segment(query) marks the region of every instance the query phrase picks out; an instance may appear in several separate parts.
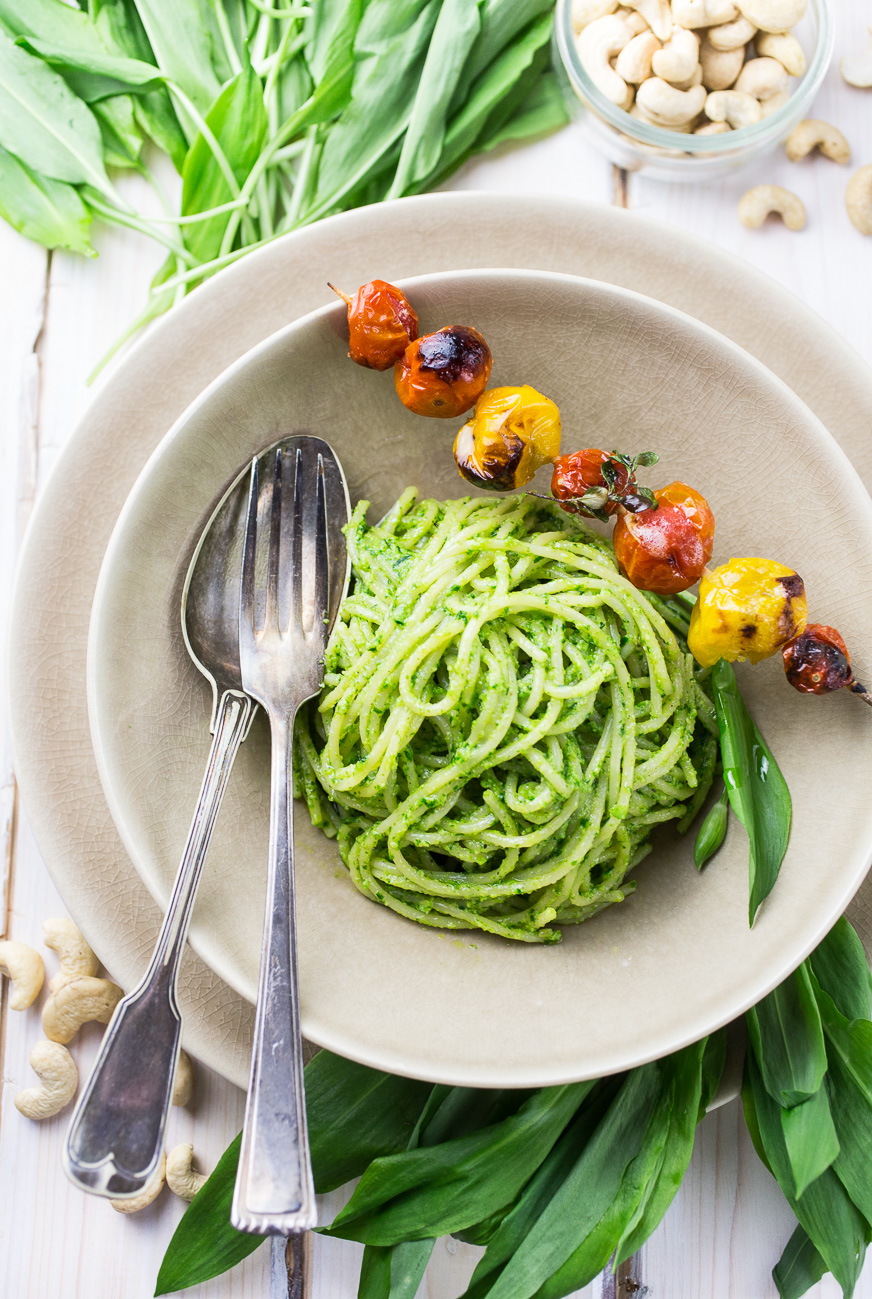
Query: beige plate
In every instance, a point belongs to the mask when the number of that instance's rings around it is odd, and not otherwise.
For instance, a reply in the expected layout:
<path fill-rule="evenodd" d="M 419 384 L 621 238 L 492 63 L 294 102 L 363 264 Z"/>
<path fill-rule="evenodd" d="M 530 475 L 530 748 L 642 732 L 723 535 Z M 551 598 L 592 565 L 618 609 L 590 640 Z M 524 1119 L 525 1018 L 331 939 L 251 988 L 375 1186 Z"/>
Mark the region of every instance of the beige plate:
<path fill-rule="evenodd" d="M 300 232 L 250 257 L 194 294 L 139 345 L 98 399 L 65 450 L 38 507 L 24 552 L 15 608 L 12 686 L 19 778 L 43 851 L 71 911 L 117 977 L 128 986 L 139 975 L 155 935 L 158 912 L 123 851 L 100 789 L 88 738 L 84 694 L 85 640 L 93 589 L 106 541 L 136 474 L 174 419 L 218 372 L 289 319 L 323 302 L 326 277 L 353 285 L 374 272 L 392 278 L 461 265 L 523 265 L 581 273 L 646 291 L 728 332 L 784 378 L 831 428 L 869 480 L 872 454 L 866 435 L 872 410 L 872 384 L 864 367 L 836 335 L 786 293 L 733 258 L 687 236 L 616 210 L 557 200 L 513 199 L 510 221 L 500 196 L 441 195 L 348 214 Z M 696 882 L 685 857 L 665 869 L 650 867 L 636 901 L 578 934 L 600 948 L 616 924 L 618 953 L 607 952 L 616 984 L 628 998 L 641 964 L 657 957 L 650 944 L 654 912 L 682 932 L 710 887 L 725 903 L 704 945 L 693 932 L 683 939 L 703 954 L 684 975 L 696 1008 L 670 1027 L 670 1045 L 694 1036 L 757 994 L 716 986 L 712 970 L 734 940 L 757 952 L 757 993 L 801 957 L 860 880 L 869 830 L 862 807 L 863 750 L 848 739 L 868 718 L 848 700 L 804 701 L 780 688 L 785 717 L 766 721 L 792 783 L 802 781 L 803 755 L 814 750 L 820 778 L 815 800 L 797 799 L 801 819 L 838 804 L 840 817 L 807 830 L 800 820 L 780 891 L 752 935 L 739 923 L 741 884 L 736 848 Z M 588 1053 L 603 1018 L 579 983 L 556 1044 L 544 1037 L 550 1003 L 570 977 L 573 944 L 567 943 L 549 968 L 554 978 L 533 1021 L 513 1018 L 498 1059 L 518 1082 L 534 1056 L 537 1080 L 577 1071 L 580 1054 L 570 1039 L 582 1038 L 585 1068 L 615 1067 L 667 1047 L 627 1042 L 608 1059 Z M 194 1053 L 239 1083 L 246 1077 L 251 1008 L 193 956 L 186 965 L 183 998 L 187 1044 Z M 476 1036 L 478 969 L 485 955 L 428 934 L 441 980 L 468 971 L 462 995 L 445 1014 L 446 1053 L 434 1049 L 420 1069 L 433 1076 L 486 1081 L 485 1043 Z M 868 524 L 856 485 L 849 480 L 838 526 L 827 520 L 822 504 L 803 509 L 800 527 L 782 504 L 779 525 L 754 526 L 754 548 L 805 560 L 807 523 L 868 563 Z M 805 565 L 825 614 L 862 636 L 850 593 L 867 583 L 857 568 L 826 573 L 824 557 Z M 803 411 L 770 385 L 767 396 L 800 432 L 799 471 L 807 481 L 825 444 Z M 730 503 L 738 489 L 737 458 L 710 494 L 721 510 L 718 554 L 748 547 L 749 531 L 736 532 Z M 377 948 L 378 962 L 396 963 L 417 931 L 350 894 L 384 939 Z M 647 411 L 636 388 L 619 427 L 668 434 L 657 412 L 670 397 L 659 392 Z M 514 949 L 504 1000 L 513 1005 L 539 952 Z M 585 356 L 575 353 L 571 371 L 557 366 L 540 379 L 565 401 Z M 757 471 L 777 474 L 785 449 L 761 438 L 752 458 Z M 804 938 L 792 927 L 787 951 L 780 907 L 806 910 Z M 583 428 L 616 432 L 613 414 L 585 409 Z M 396 1069 L 413 1067 L 403 1041 L 392 1055 L 382 1050 L 379 1060 Z M 831 493 L 839 463 L 830 451 L 816 467 Z M 808 848 L 814 835 L 839 873 L 834 880 Z M 354 1055 L 354 1024 L 345 1035 L 314 1034 Z M 394 982 L 391 1010 L 404 1014 L 410 986 Z M 680 461 L 703 482 L 703 466 L 689 443 Z M 689 890 L 680 908 L 663 892 L 672 878 Z M 707 369 L 696 380 L 722 392 L 723 376 Z M 347 884 L 324 870 L 323 885 L 331 898 Z M 239 970 L 256 958 L 239 946 L 232 956 Z M 746 403 L 741 385 L 732 394 L 736 416 Z M 520 1062 L 516 1038 L 527 1038 L 526 1065 Z M 796 502 L 795 474 L 782 496 Z M 769 665 L 756 679 L 767 696 Z M 199 682 L 187 707 L 202 707 Z M 381 381 L 346 368 L 355 380 Z M 461 1073 L 451 1068 L 460 1056 L 468 1062 Z M 847 519 L 859 519 L 848 538 Z"/>

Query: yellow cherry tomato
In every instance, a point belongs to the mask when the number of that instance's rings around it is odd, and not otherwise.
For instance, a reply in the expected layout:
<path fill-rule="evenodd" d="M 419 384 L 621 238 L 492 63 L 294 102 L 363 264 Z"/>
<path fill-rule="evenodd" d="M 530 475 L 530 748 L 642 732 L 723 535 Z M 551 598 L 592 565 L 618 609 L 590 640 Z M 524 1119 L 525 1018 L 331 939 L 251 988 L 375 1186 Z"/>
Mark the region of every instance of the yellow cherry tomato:
<path fill-rule="evenodd" d="M 503 387 L 486 390 L 478 400 L 472 417 L 460 430 L 454 443 L 454 454 L 461 476 L 480 488 L 499 491 L 508 491 L 528 483 L 543 464 L 553 461 L 559 455 L 561 430 L 559 410 L 555 403 L 528 385 L 517 387 Z"/>
<path fill-rule="evenodd" d="M 807 620 L 807 603 L 803 581 L 794 570 L 773 561 L 761 558 L 733 558 L 726 564 L 704 574 L 700 582 L 698 599 L 691 615 L 688 646 L 697 661 L 704 667 L 712 666 L 721 658 L 731 662 L 745 659 L 757 663 L 773 654 L 786 642 L 804 630 Z"/>

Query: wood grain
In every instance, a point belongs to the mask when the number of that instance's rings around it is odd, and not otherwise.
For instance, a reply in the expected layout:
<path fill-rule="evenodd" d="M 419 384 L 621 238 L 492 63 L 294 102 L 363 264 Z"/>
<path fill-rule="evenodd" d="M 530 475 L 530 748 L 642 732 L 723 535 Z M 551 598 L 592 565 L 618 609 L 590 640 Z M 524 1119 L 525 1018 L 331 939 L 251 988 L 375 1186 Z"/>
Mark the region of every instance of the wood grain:
<path fill-rule="evenodd" d="M 872 362 L 872 241 L 858 236 L 845 217 L 843 195 L 849 171 L 821 158 L 793 165 L 779 155 L 710 187 L 668 186 L 616 172 L 593 150 L 581 127 L 577 124 L 521 151 L 505 150 L 466 168 L 450 187 L 504 191 L 552 193 L 626 205 L 713 240 L 795 291 Z M 97 262 L 62 254 L 48 255 L 0 223 L 0 279 L 6 290 L 0 327 L 0 622 L 7 616 L 16 554 L 34 497 L 91 396 L 84 377 L 139 310 L 162 253 L 133 232 L 100 231 Z M 141 1299 L 152 1294 L 159 1261 L 184 1206 L 166 1190 L 150 1209 L 128 1219 L 64 1182 L 59 1160 L 67 1114 L 37 1125 L 22 1118 L 10 1103 L 15 1092 L 32 1081 L 26 1057 L 41 1033 L 38 1010 L 7 1012 L 5 987 L 0 1008 L 0 1296 L 9 1299 Z M 578 1293 L 581 1299 L 774 1299 L 770 1272 L 792 1229 L 792 1218 L 778 1189 L 753 1152 L 736 1102 L 705 1118 L 687 1177 L 663 1224 L 635 1259 Z M 362 1247 L 314 1236 L 289 1267 L 284 1243 L 258 1251 L 237 1270 L 190 1293 L 205 1299 L 354 1299 Z M 9 735 L 4 722 L 0 732 L 0 920 L 3 933 L 41 947 L 41 920 L 65 912 L 43 865 L 25 813 L 18 805 Z M 171 1115 L 168 1143 L 191 1140 L 202 1167 L 211 1168 L 242 1122 L 242 1094 L 222 1079 L 199 1067 L 194 1104 Z M 761 181 L 784 184 L 801 194 L 809 211 L 809 227 L 797 235 L 774 223 L 754 232 L 743 230 L 734 211 L 742 191 Z M 851 141 L 856 165 L 872 160 L 872 93 L 850 90 L 832 69 L 814 110 L 839 126 Z M 481 1251 L 449 1239 L 438 1242 L 418 1299 L 451 1299 L 461 1293 Z M 838 0 L 837 56 L 864 42 L 869 6 L 861 0 Z M 93 1025 L 73 1047 L 82 1074 L 97 1051 L 97 1032 Z M 150 203 L 143 181 L 126 179 L 123 187 L 133 203 Z M 809 1292 L 811 1299 L 834 1299 L 839 1290 L 829 1278 Z M 867 1267 L 856 1291 L 857 1299 L 872 1299 L 872 1268 Z M 344 1196 L 324 1196 L 323 1219 L 329 1220 Z"/>

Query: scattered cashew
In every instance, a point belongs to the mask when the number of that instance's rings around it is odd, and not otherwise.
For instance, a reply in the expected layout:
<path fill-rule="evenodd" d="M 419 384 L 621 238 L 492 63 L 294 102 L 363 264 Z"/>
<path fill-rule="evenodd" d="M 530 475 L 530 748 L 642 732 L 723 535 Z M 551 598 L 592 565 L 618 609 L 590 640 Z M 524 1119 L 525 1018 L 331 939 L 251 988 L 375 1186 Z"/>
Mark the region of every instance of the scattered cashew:
<path fill-rule="evenodd" d="M 573 0 L 571 14 L 573 29 L 577 35 L 583 28 L 596 19 L 613 13 L 618 7 L 619 0 Z"/>
<path fill-rule="evenodd" d="M 747 192 L 740 201 L 738 208 L 739 219 L 747 228 L 759 228 L 770 214 L 780 215 L 787 229 L 797 231 L 803 229 L 806 223 L 806 213 L 804 205 L 797 195 L 779 186 L 771 185 L 760 185 Z"/>
<path fill-rule="evenodd" d="M 859 169 L 852 177 L 848 184 L 846 194 L 846 206 L 850 220 L 861 234 L 872 235 L 872 164 L 867 164 Z"/>
<path fill-rule="evenodd" d="M 847 164 L 850 160 L 850 147 L 846 139 L 838 129 L 825 121 L 814 119 L 806 119 L 795 128 L 786 141 L 785 148 L 788 159 L 795 162 L 804 158 L 817 148 L 825 156 L 837 162 Z"/>
<path fill-rule="evenodd" d="M 576 45 L 581 64 L 596 87 L 611 101 L 623 108 L 628 108 L 633 96 L 632 90 L 610 65 L 609 60 L 623 50 L 631 38 L 626 24 L 616 15 L 610 15 L 595 20 L 585 27 L 577 38 Z"/>
<path fill-rule="evenodd" d="M 791 32 L 773 33 L 764 32 L 758 36 L 755 43 L 758 55 L 778 60 L 790 75 L 796 77 L 803 76 L 807 68 L 806 56 L 797 38 Z"/>
<path fill-rule="evenodd" d="M 6 974 L 12 984 L 8 1003 L 11 1010 L 25 1010 L 33 1004 L 43 985 L 45 974 L 44 962 L 38 952 L 24 943 L 11 940 L 2 940 L 0 944 L 0 973 Z"/>
<path fill-rule="evenodd" d="M 757 29 L 745 18 L 741 16 L 734 21 L 711 27 L 707 34 L 710 42 L 714 49 L 721 51 L 730 51 L 744 48 L 756 34 Z"/>
<path fill-rule="evenodd" d="M 865 52 L 861 55 L 844 57 L 840 63 L 840 69 L 843 79 L 850 85 L 860 88 L 867 88 L 872 87 L 872 41 L 870 41 Z M 872 36 L 872 28 L 869 28 L 870 36 Z"/>
<path fill-rule="evenodd" d="M 781 63 L 774 58 L 753 58 L 745 63 L 734 85 L 735 90 L 746 93 L 761 101 L 767 100 L 786 91 L 788 87 L 788 73 Z"/>
<path fill-rule="evenodd" d="M 715 49 L 706 35 L 701 44 L 699 57 L 703 75 L 703 84 L 711 91 L 725 91 L 733 85 L 742 69 L 744 61 L 744 48 L 725 51 Z"/>
<path fill-rule="evenodd" d="M 709 119 L 716 122 L 727 121 L 731 127 L 738 128 L 750 125 L 760 120 L 762 115 L 760 102 L 746 93 L 735 90 L 726 90 L 710 93 L 705 102 L 705 112 Z"/>
<path fill-rule="evenodd" d="M 41 1081 L 41 1086 L 25 1089 L 17 1093 L 14 1099 L 15 1106 L 25 1117 L 36 1120 L 51 1117 L 60 1112 L 74 1097 L 78 1084 L 78 1072 L 74 1060 L 65 1047 L 52 1041 L 43 1040 L 36 1043 L 29 1054 L 30 1065 Z"/>
<path fill-rule="evenodd" d="M 173 1081 L 172 1105 L 184 1107 L 188 1105 L 192 1096 L 194 1081 L 194 1075 L 192 1063 L 187 1053 L 181 1048 Z"/>
<path fill-rule="evenodd" d="M 669 0 L 624 0 L 625 6 L 639 12 L 658 39 L 664 42 L 670 39 L 672 34 L 673 18 Z"/>
<path fill-rule="evenodd" d="M 139 1194 L 133 1197 L 122 1199 L 111 1199 L 110 1202 L 113 1208 L 120 1213 L 129 1214 L 138 1212 L 149 1205 L 156 1199 L 165 1182 L 167 1158 L 164 1152 L 156 1169 Z"/>
<path fill-rule="evenodd" d="M 731 132 L 733 128 L 725 121 L 723 122 L 710 122 L 705 125 L 696 128 L 693 133 L 697 135 L 705 136 L 726 134 Z"/>
<path fill-rule="evenodd" d="M 703 86 L 696 86 L 686 91 L 678 90 L 663 79 L 653 76 L 641 84 L 638 89 L 636 99 L 639 106 L 656 124 L 669 128 L 681 126 L 693 121 L 701 112 L 706 101 L 706 92 Z"/>
<path fill-rule="evenodd" d="M 787 32 L 799 22 L 806 12 L 807 0 L 736 0 L 742 15 L 761 31 L 774 32 Z"/>
<path fill-rule="evenodd" d="M 56 991 L 64 984 L 81 975 L 95 976 L 98 971 L 98 959 L 73 921 L 68 918 L 54 918 L 45 921 L 43 925 L 44 939 L 46 946 L 55 951 L 60 959 L 60 970 L 49 980 L 49 987 L 52 992 Z"/>
<path fill-rule="evenodd" d="M 66 1044 L 74 1037 L 84 1023 L 94 1021 L 106 1024 L 110 1020 L 116 1006 L 123 995 L 121 988 L 108 980 L 87 976 L 79 976 L 64 985 L 51 995 L 43 1008 L 42 1016 L 43 1030 L 50 1040 Z"/>
<path fill-rule="evenodd" d="M 166 1160 L 166 1182 L 172 1192 L 183 1200 L 191 1201 L 207 1180 L 207 1176 L 193 1170 L 193 1144 L 184 1143 L 175 1147 L 169 1154 Z"/>
<path fill-rule="evenodd" d="M 771 96 L 765 100 L 761 101 L 761 117 L 765 119 L 786 104 L 790 98 L 790 93 L 788 89 Z"/>
<path fill-rule="evenodd" d="M 685 28 L 696 28 L 721 25 L 732 22 L 739 17 L 739 10 L 733 0 L 672 0 L 672 15 L 674 23 Z"/>
<path fill-rule="evenodd" d="M 654 53 L 651 64 L 654 75 L 674 84 L 688 81 L 694 74 L 699 64 L 699 38 L 694 32 L 675 26 L 671 37 L 662 48 Z"/>

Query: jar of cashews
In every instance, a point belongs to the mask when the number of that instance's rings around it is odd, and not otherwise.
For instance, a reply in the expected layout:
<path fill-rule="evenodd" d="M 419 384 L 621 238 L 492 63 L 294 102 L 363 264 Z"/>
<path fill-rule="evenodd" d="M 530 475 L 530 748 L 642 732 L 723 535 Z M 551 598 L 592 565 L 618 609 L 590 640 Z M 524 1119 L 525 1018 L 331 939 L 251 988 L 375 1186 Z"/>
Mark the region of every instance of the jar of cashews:
<path fill-rule="evenodd" d="M 775 149 L 810 112 L 810 106 L 831 61 L 834 37 L 830 0 L 557 0 L 554 41 L 568 103 L 583 120 L 587 136 L 615 165 L 659 179 L 682 181 L 718 178 Z"/>

